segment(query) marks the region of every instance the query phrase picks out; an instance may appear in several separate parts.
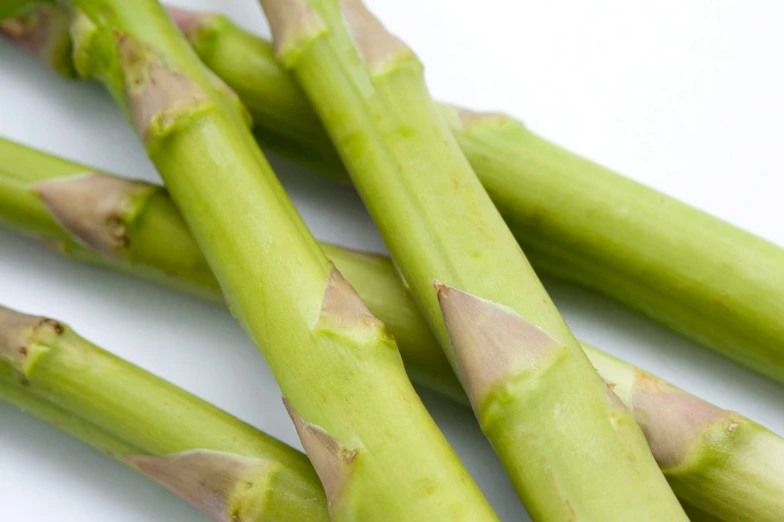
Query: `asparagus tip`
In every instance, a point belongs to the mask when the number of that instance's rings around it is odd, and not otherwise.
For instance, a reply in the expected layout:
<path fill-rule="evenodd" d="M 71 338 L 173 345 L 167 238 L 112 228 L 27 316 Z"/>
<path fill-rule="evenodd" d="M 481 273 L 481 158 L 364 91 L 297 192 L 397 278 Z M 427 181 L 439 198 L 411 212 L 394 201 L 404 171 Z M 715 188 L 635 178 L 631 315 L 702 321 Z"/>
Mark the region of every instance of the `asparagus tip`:
<path fill-rule="evenodd" d="M 352 469 L 359 455 L 359 449 L 351 450 L 333 437 L 322 428 L 307 422 L 297 413 L 285 397 L 283 397 L 284 405 L 292 420 L 301 442 L 326 492 L 330 512 L 333 512 L 334 508 L 341 498 L 345 489 L 349 484 Z"/>
<path fill-rule="evenodd" d="M 533 368 L 541 365 L 542 360 L 556 355 L 563 346 L 543 330 L 523 318 L 514 311 L 504 306 L 447 286 L 435 281 L 439 303 L 459 374 L 468 393 L 472 405 L 477 414 L 482 403 L 492 388 L 515 375 L 524 373 Z"/>
<path fill-rule="evenodd" d="M 171 455 L 160 456 L 128 455 L 124 458 L 141 472 L 187 501 L 218 522 L 228 522 L 233 520 L 229 511 L 232 496 L 240 482 L 251 482 L 244 487 L 251 487 L 254 480 L 258 480 L 259 476 L 265 476 L 274 464 L 262 459 L 252 458 L 224 452 L 199 449 Z"/>

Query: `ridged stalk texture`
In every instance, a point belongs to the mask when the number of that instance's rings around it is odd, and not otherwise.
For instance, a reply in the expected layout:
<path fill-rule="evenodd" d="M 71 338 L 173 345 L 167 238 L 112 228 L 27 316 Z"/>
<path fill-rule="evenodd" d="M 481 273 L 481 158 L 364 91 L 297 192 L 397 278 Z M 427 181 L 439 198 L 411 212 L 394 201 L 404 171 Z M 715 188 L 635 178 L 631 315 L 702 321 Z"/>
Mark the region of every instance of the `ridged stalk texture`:
<path fill-rule="evenodd" d="M 641 425 L 665 474 L 679 499 L 702 507 L 703 513 L 715 513 L 714 520 L 777 522 L 784 497 L 784 440 L 750 420 L 732 412 L 723 411 L 683 392 L 639 369 L 583 343 L 583 348 L 600 374 L 610 383 Z M 220 288 L 164 189 L 125 180 L 120 184 L 102 184 L 104 192 L 97 200 L 118 202 L 124 210 L 125 240 L 111 253 L 106 254 L 88 246 L 61 224 L 33 188 L 37 183 L 88 174 L 98 175 L 88 168 L 0 139 L 0 207 L 0 223 L 17 231 L 39 237 L 70 257 L 116 268 L 215 300 L 221 300 Z M 427 324 L 410 295 L 400 281 L 391 262 L 381 257 L 322 244 L 322 248 L 360 295 L 373 314 L 385 322 L 396 339 L 409 376 L 414 380 L 465 404 L 467 399 Z M 130 212 L 126 203 L 140 187 L 146 187 L 155 194 L 136 211 Z M 76 196 L 62 201 L 65 208 L 90 207 Z M 684 454 L 683 462 L 675 465 L 667 461 L 667 454 Z M 118 197 L 113 191 L 118 185 L 126 190 L 127 197 Z M 672 440 L 674 445 L 666 451 L 662 450 L 661 440 Z M 161 248 L 161 241 L 177 246 L 169 249 Z M 687 412 L 701 412 L 695 427 L 696 416 Z M 659 393 L 657 401 L 647 400 Z M 704 515 L 697 520 L 711 520 Z M 690 506 L 689 516 L 696 510 Z"/>
<path fill-rule="evenodd" d="M 419 61 L 401 41 L 387 32 L 359 0 L 261 0 L 273 33 L 277 59 L 291 70 L 316 109 L 401 272 L 462 383 L 478 419 L 534 521 L 601 520 L 687 520 L 650 453 L 644 437 L 627 410 L 601 380 L 544 290 L 512 235 L 463 156 L 425 88 Z"/>
<path fill-rule="evenodd" d="M 317 475 L 305 456 L 292 448 L 171 384 L 102 350 L 82 338 L 61 321 L 22 314 L 0 306 L 0 398 L 44 420 L 163 485 L 219 522 L 280 522 L 294 520 L 328 521 L 327 501 Z"/>
<path fill-rule="evenodd" d="M 223 290 L 230 309 L 262 351 L 285 396 L 284 400 L 303 444 L 325 488 L 332 518 L 337 521 L 371 520 L 496 520 L 495 515 L 423 406 L 407 378 L 393 338 L 328 261 L 289 201 L 247 128 L 244 111 L 231 90 L 203 66 L 161 6 L 153 0 L 74 0 L 65 2 L 70 14 L 75 67 L 80 76 L 100 80 L 132 123 Z M 70 185 L 87 183 L 82 179 L 61 181 Z M 62 184 L 47 189 L 62 192 Z"/>
<path fill-rule="evenodd" d="M 784 312 L 784 249 L 568 151 L 530 132 L 522 123 L 502 114 L 479 114 L 444 104 L 437 106 L 473 168 L 537 272 L 584 286 L 614 299 L 685 336 L 779 382 L 784 382 L 784 326 L 779 319 Z M 202 60 L 236 91 L 255 118 L 254 135 L 265 146 L 332 177 L 344 179 L 348 176 L 311 106 L 294 79 L 275 62 L 272 45 L 219 15 L 190 12 L 177 8 L 169 8 Z"/>

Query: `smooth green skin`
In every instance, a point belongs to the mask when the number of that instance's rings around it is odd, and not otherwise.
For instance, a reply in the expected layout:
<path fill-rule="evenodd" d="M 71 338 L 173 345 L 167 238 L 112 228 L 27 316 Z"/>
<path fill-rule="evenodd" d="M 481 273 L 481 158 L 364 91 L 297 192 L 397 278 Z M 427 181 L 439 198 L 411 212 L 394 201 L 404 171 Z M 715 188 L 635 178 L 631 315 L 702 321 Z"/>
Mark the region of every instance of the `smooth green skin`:
<path fill-rule="evenodd" d="M 326 498 L 317 476 L 306 457 L 296 450 L 173 385 L 93 345 L 66 327 L 62 335 L 53 335 L 51 331 L 37 332 L 27 351 L 34 355 L 30 364 L 22 368 L 0 353 L 0 398 L 70 434 L 129 467 L 137 469 L 126 457 L 142 455 L 166 456 L 192 450 L 212 450 L 231 454 L 240 459 L 260 459 L 270 464 L 266 469 L 247 478 L 248 485 L 234 492 L 228 502 L 231 511 L 225 516 L 237 515 L 244 522 L 281 522 L 289 520 L 329 521 Z"/>
<path fill-rule="evenodd" d="M 605 520 L 688 520 L 650 453 L 643 434 L 625 409 L 616 413 L 607 397 L 607 390 L 550 299 L 497 210 L 469 166 L 425 88 L 420 62 L 409 52 L 366 64 L 345 22 L 349 17 L 338 0 L 305 0 L 326 29 L 298 26 L 273 28 L 273 33 L 299 35 L 278 46 L 277 59 L 289 66 L 320 117 L 401 272 L 449 360 L 453 358 L 449 335 L 443 321 L 433 281 L 505 306 L 548 333 L 558 344 L 556 350 L 524 369 L 510 367 L 474 407 L 482 429 L 490 441 L 534 521 Z M 269 16 L 276 1 L 262 2 Z"/>
<path fill-rule="evenodd" d="M 445 104 L 437 105 L 474 170 L 537 271 L 593 289 L 738 362 L 780 382 L 784 382 L 784 284 L 784 249 L 578 156 L 528 131 L 521 123 L 500 115 L 477 118 Z M 234 89 L 255 117 L 255 132 L 262 142 L 277 148 L 276 137 L 296 136 L 304 121 L 309 125 L 308 139 L 298 147 L 289 142 L 276 150 L 312 166 L 314 150 L 322 160 L 317 168 L 333 177 L 341 175 L 341 165 L 327 150 L 325 134 L 314 121 L 313 111 L 292 78 L 271 63 L 273 53 L 268 43 L 220 17 L 211 15 L 186 32 L 200 58 Z M 313 138 L 322 133 L 321 141 Z"/>
<path fill-rule="evenodd" d="M 79 75 L 100 79 L 129 116 L 123 81 L 129 65 L 120 62 L 117 33 L 155 51 L 156 58 L 197 84 L 209 98 L 203 106 L 173 118 L 172 129 L 154 132 L 146 148 L 222 288 L 230 309 L 263 353 L 288 402 L 306 422 L 319 427 L 349 450 L 358 452 L 353 460 L 340 468 L 346 472 L 346 485 L 330 497 L 331 515 L 337 521 L 409 520 L 496 520 L 491 508 L 429 415 L 408 380 L 393 339 L 380 322 L 370 322 L 321 310 L 332 267 L 296 212 L 228 96 L 223 93 L 159 4 L 152 0 L 73 0 L 75 63 Z M 328 458 L 337 463 L 344 453 L 337 453 Z M 322 479 L 330 470 L 320 469 Z"/>
<path fill-rule="evenodd" d="M 141 208 L 128 214 L 134 219 L 128 222 L 130 242 L 124 258 L 117 255 L 108 258 L 80 245 L 69 233 L 58 225 L 36 197 L 30 197 L 28 186 L 31 182 L 83 174 L 91 169 L 0 139 L 0 156 L 9 160 L 0 164 L 0 222 L 18 231 L 57 244 L 59 250 L 70 257 L 115 268 L 217 301 L 222 301 L 220 290 L 197 246 L 165 191 L 161 189 Z M 778 522 L 778 515 L 784 508 L 777 505 L 784 489 L 784 464 L 776 468 L 776 456 L 784 452 L 784 440 L 747 419 L 737 419 L 744 424 L 758 426 L 747 429 L 749 436 L 733 440 L 727 439 L 724 452 L 729 459 L 735 451 L 742 451 L 744 458 L 733 458 L 733 468 L 727 466 L 728 460 L 694 458 L 684 469 L 663 469 L 677 496 L 682 500 L 688 500 L 722 516 L 715 518 L 728 521 L 743 520 L 751 513 L 757 521 Z M 427 324 L 409 293 L 399 279 L 391 262 L 385 258 L 323 244 L 322 248 L 354 287 L 374 314 L 385 322 L 396 338 L 410 378 L 465 404 L 469 402 Z M 645 372 L 583 343 L 583 349 L 603 377 L 614 383 L 619 396 L 634 413 L 631 397 L 636 374 Z M 763 447 L 756 443 L 756 430 L 770 447 L 769 451 L 752 453 L 741 448 Z M 179 248 L 160 249 L 158 240 Z M 705 444 L 717 447 L 714 442 L 706 439 Z M 157 237 L 158 241 L 149 241 L 145 237 Z"/>

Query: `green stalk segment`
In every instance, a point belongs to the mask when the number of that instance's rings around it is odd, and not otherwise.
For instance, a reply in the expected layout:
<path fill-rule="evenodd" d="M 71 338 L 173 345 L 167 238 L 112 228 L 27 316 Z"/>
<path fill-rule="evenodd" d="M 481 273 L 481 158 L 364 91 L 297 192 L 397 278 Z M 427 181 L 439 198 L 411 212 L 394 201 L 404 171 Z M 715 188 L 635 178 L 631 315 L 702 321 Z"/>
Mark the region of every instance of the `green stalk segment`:
<path fill-rule="evenodd" d="M 779 319 L 784 313 L 784 249 L 576 155 L 530 132 L 521 123 L 501 114 L 479 114 L 442 104 L 437 105 L 460 147 L 537 272 L 582 285 L 614 299 L 685 336 L 779 382 L 784 382 L 784 327 Z M 230 22 L 226 17 L 169 8 L 204 63 L 234 89 L 255 118 L 254 133 L 260 143 L 296 161 L 315 168 L 333 178 L 346 179 L 346 173 L 306 97 L 291 76 L 274 61 L 270 43 Z"/>
<path fill-rule="evenodd" d="M 404 44 L 386 31 L 359 0 L 261 0 L 274 36 L 277 59 L 292 71 L 318 113 L 413 294 L 462 381 L 480 423 L 534 520 L 687 520 L 650 453 L 642 432 L 624 407 L 601 380 L 558 313 L 511 234 L 463 156 L 424 86 L 421 64 Z"/>
<path fill-rule="evenodd" d="M 326 499 L 318 478 L 304 455 L 190 394 L 102 350 L 83 339 L 62 323 L 50 319 L 25 315 L 0 307 L 0 398 L 46 421 L 160 483 L 218 521 L 273 522 L 288 520 L 329 521 Z"/>
<path fill-rule="evenodd" d="M 36 197 L 26 197 L 32 183 L 91 172 L 89 168 L 52 157 L 0 138 L 0 156 L 11 160 L 0 165 L 0 221 L 6 226 L 57 244 L 60 251 L 79 260 L 102 264 L 219 301 L 222 297 L 219 288 L 182 220 L 163 189 L 154 193 L 161 206 L 144 205 L 127 224 L 126 261 L 117 255 L 107 256 L 77 243 L 74 237 L 57 225 L 47 208 Z M 665 466 L 664 471 L 678 497 L 722 516 L 715 518 L 728 521 L 745 520 L 743 513 L 752 513 L 760 522 L 778 522 L 778 500 L 784 497 L 784 465 L 776 468 L 777 456 L 784 452 L 784 440 L 735 413 L 738 424 L 752 426 L 761 434 L 739 440 L 736 446 L 729 445 L 726 437 L 722 442 L 725 459 L 702 458 L 717 439 L 706 437 L 685 441 L 697 458 L 691 457 L 688 466 Z M 463 403 L 468 402 L 436 340 L 407 290 L 401 283 L 390 260 L 382 257 L 322 244 L 322 248 L 356 289 L 373 314 L 383 320 L 397 340 L 407 370 L 412 379 Z M 602 376 L 609 381 L 640 424 L 645 425 L 649 440 L 662 439 L 662 433 L 685 422 L 679 414 L 666 418 L 645 416 L 645 409 L 633 406 L 634 389 L 674 390 L 669 385 L 634 367 L 583 343 L 586 354 Z M 153 242 L 137 241 L 137 234 L 153 234 L 155 230 L 168 231 L 164 238 L 171 244 L 184 246 L 173 250 L 161 249 Z M 687 468 L 691 484 L 702 484 L 696 491 L 675 478 Z M 766 446 L 770 448 L 764 452 L 741 451 L 743 458 L 733 457 L 737 448 Z M 732 467 L 725 464 L 733 459 Z M 766 444 L 754 442 L 758 438 Z M 690 398 L 699 405 L 698 399 Z"/>
<path fill-rule="evenodd" d="M 137 131 L 220 284 L 231 310 L 263 353 L 282 390 L 306 448 L 325 487 L 333 520 L 497 520 L 492 510 L 425 409 L 406 376 L 395 342 L 384 326 L 369 311 L 320 250 L 293 207 L 250 134 L 234 96 L 202 65 L 161 6 L 153 0 L 73 0 L 66 2 L 70 15 L 76 69 L 82 77 L 102 80 Z"/>

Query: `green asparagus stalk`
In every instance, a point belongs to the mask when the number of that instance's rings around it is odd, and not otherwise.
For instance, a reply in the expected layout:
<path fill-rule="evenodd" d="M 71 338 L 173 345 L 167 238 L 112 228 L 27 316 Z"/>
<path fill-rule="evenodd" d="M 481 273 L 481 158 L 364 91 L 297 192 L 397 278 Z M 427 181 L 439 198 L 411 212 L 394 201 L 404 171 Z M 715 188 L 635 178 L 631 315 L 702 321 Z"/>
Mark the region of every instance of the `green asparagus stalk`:
<path fill-rule="evenodd" d="M 333 520 L 494 520 L 498 519 L 423 406 L 406 375 L 395 342 L 383 324 L 375 318 L 324 255 L 291 204 L 247 128 L 235 97 L 198 59 L 161 6 L 153 0 L 72 0 L 65 2 L 70 14 L 75 67 L 80 76 L 102 81 L 135 128 L 212 269 L 235 316 L 262 351 L 283 392 L 285 403 L 303 444 L 325 488 Z M 72 177 L 47 188 L 50 194 L 71 190 L 90 191 L 94 180 Z"/>
<path fill-rule="evenodd" d="M 463 156 L 425 88 L 419 61 L 401 41 L 387 32 L 359 0 L 261 0 L 273 32 L 277 60 L 291 70 L 316 109 L 401 272 L 462 383 L 481 426 L 496 451 L 533 520 L 686 520 L 685 514 L 667 484 L 630 413 L 601 380 L 549 298 L 502 219 Z"/>
<path fill-rule="evenodd" d="M 611 297 L 640 313 L 774 380 L 784 383 L 784 327 L 779 319 L 784 311 L 784 249 L 580 157 L 530 132 L 520 122 L 501 114 L 480 114 L 439 103 L 439 111 L 483 184 L 537 272 L 575 283 Z M 272 45 L 221 16 L 168 8 L 202 60 L 240 96 L 255 119 L 254 134 L 260 144 L 336 178 L 346 179 L 345 171 L 314 112 L 298 85 L 274 60 Z"/>
<path fill-rule="evenodd" d="M 325 495 L 317 476 L 304 455 L 279 441 L 167 382 L 92 345 L 58 320 L 25 315 L 0 306 L 0 398 L 44 420 L 156 481 L 218 521 L 269 522 L 288 520 L 329 521 Z"/>
<path fill-rule="evenodd" d="M 0 139 L 0 212 L 0 223 L 19 232 L 35 236 L 55 245 L 60 252 L 80 260 L 107 265 L 215 300 L 222 300 L 220 289 L 173 204 L 162 188 L 155 189 L 153 198 L 135 212 L 124 212 L 125 241 L 113 253 L 103 254 L 84 244 L 68 230 L 61 227 L 33 187 L 38 183 L 87 174 L 105 176 L 85 167 Z M 742 437 L 716 437 L 714 427 L 703 429 L 703 435 L 684 442 L 691 448 L 681 452 L 689 455 L 687 463 L 677 466 L 660 464 L 678 497 L 717 514 L 717 520 L 746 520 L 746 514 L 761 522 L 778 522 L 784 490 L 784 440 L 738 414 L 715 409 L 715 418 L 719 423 L 732 416 L 743 429 Z M 427 324 L 388 259 L 323 244 L 322 248 L 360 295 L 373 314 L 385 322 L 396 338 L 407 370 L 412 379 L 463 403 L 467 400 Z M 709 407 L 696 398 L 688 396 L 643 371 L 583 343 L 583 348 L 600 374 L 612 384 L 639 424 L 645 425 L 649 441 L 666 439 L 668 431 L 685 423 L 678 409 L 664 408 L 665 417 L 648 416 L 644 403 L 635 407 L 635 396 L 653 389 L 679 394 L 662 396 L 694 405 L 693 410 L 704 411 Z M 96 199 L 100 201 L 127 201 L 126 197 L 106 193 Z M 87 206 L 80 199 L 63 200 L 63 205 L 83 209 Z M 122 180 L 132 193 L 136 187 L 156 188 L 152 185 Z M 160 230 L 161 238 L 158 242 L 147 239 Z M 678 475 L 688 477 L 688 484 L 676 479 Z M 173 248 L 162 248 L 160 241 L 164 241 Z M 696 491 L 690 490 L 697 484 L 702 486 Z M 742 433 L 736 428 L 731 434 Z"/>

